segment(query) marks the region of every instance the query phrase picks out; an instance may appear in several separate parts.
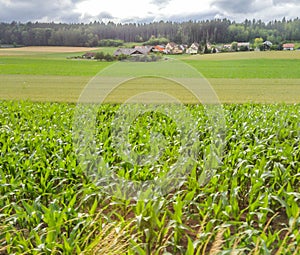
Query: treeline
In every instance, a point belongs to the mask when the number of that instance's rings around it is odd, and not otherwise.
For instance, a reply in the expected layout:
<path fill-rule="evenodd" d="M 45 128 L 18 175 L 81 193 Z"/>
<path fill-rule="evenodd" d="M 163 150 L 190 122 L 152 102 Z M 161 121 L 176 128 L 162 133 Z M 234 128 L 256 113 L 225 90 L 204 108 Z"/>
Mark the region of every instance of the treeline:
<path fill-rule="evenodd" d="M 249 20 L 239 23 L 225 19 L 220 19 L 201 21 L 192 21 L 179 23 L 175 22 L 157 22 L 141 24 L 116 24 L 112 22 L 106 23 L 96 21 L 88 24 L 36 23 L 29 22 L 24 24 L 16 22 L 8 23 L 0 23 L 0 44 L 10 44 L 32 46 L 89 46 L 91 47 L 104 45 L 109 46 L 110 42 L 115 43 L 115 40 L 119 40 L 118 46 L 124 42 L 144 42 L 154 38 L 163 38 L 177 43 L 190 44 L 193 42 L 198 42 L 204 44 L 205 42 L 216 43 L 229 43 L 235 41 L 248 41 L 253 42 L 255 38 L 259 37 L 277 44 L 287 41 L 300 41 L 300 19 L 287 20 L 284 18 L 281 20 L 276 20 L 266 23 L 260 20 Z"/>

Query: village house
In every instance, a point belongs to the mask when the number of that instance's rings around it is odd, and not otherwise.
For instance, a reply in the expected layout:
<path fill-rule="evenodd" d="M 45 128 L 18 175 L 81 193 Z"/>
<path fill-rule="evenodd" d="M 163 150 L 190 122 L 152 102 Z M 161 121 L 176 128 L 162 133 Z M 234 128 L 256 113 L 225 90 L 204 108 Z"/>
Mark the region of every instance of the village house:
<path fill-rule="evenodd" d="M 194 42 L 187 50 L 186 53 L 189 54 L 197 54 L 199 49 L 200 44 L 199 46 L 199 44 Z"/>
<path fill-rule="evenodd" d="M 293 51 L 295 46 L 295 45 L 291 43 L 286 43 L 288 44 L 283 44 L 283 50 L 289 50 Z"/>
<path fill-rule="evenodd" d="M 117 49 L 114 53 L 114 56 L 127 55 L 125 56 L 142 55 L 146 55 L 150 53 L 152 49 L 152 47 L 142 46 L 134 48 L 121 48 Z"/>
<path fill-rule="evenodd" d="M 237 45 L 237 50 L 240 51 L 242 47 L 246 48 L 246 49 L 250 50 L 250 42 L 238 42 Z"/>
<path fill-rule="evenodd" d="M 173 42 L 169 42 L 166 46 L 165 49 L 167 53 L 172 53 L 175 48 L 177 45 L 177 44 Z"/>
<path fill-rule="evenodd" d="M 270 50 L 273 44 L 271 44 L 273 43 L 269 41 L 265 41 L 263 44 L 264 48 L 264 50 Z"/>
<path fill-rule="evenodd" d="M 166 50 L 164 46 L 162 45 L 157 45 L 153 47 L 152 51 L 156 53 L 166 53 Z"/>
<path fill-rule="evenodd" d="M 172 52 L 174 54 L 183 54 L 185 49 L 186 48 L 182 45 L 176 45 Z"/>
<path fill-rule="evenodd" d="M 135 51 L 135 49 L 131 48 L 121 48 L 117 49 L 114 53 L 114 56 L 118 56 L 123 55 L 129 56 L 133 54 Z"/>
<path fill-rule="evenodd" d="M 152 46 L 147 45 L 145 46 L 135 46 L 134 49 L 138 50 L 144 54 L 146 54 L 144 55 L 148 54 L 153 51 L 154 47 Z"/>
<path fill-rule="evenodd" d="M 212 47 L 211 43 L 207 42 L 206 45 L 207 49 L 210 50 L 212 49 Z"/>
<path fill-rule="evenodd" d="M 166 46 L 165 49 L 165 53 L 168 54 L 183 54 L 185 50 L 185 46 L 183 45 L 179 45 L 173 42 L 169 42 Z"/>
<path fill-rule="evenodd" d="M 96 53 L 94 52 L 88 52 L 84 54 L 83 53 L 82 58 L 87 59 L 94 59 L 96 55 Z"/>
<path fill-rule="evenodd" d="M 232 44 L 224 44 L 223 46 L 223 50 L 224 49 L 230 50 L 232 46 Z"/>

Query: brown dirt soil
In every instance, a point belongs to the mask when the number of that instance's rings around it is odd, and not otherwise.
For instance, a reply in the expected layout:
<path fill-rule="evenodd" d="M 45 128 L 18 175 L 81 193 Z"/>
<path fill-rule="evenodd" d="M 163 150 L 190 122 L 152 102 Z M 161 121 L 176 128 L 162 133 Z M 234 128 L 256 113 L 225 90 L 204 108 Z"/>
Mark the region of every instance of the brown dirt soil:
<path fill-rule="evenodd" d="M 28 47 L 12 48 L 8 48 L 0 49 L 1 54 L 3 52 L 38 52 L 57 53 L 65 53 L 82 52 L 87 51 L 96 50 L 99 48 L 83 47 L 73 47 L 55 46 L 32 46 Z"/>
<path fill-rule="evenodd" d="M 253 59 L 262 59 L 260 58 L 269 59 L 300 59 L 300 52 L 299 50 L 296 50 L 292 51 L 261 51 L 257 52 L 253 51 L 245 52 L 236 52 L 226 53 L 210 54 L 206 54 L 187 56 L 183 57 L 183 59 L 192 60 L 217 60 L 215 61 L 224 60 L 232 60 Z"/>

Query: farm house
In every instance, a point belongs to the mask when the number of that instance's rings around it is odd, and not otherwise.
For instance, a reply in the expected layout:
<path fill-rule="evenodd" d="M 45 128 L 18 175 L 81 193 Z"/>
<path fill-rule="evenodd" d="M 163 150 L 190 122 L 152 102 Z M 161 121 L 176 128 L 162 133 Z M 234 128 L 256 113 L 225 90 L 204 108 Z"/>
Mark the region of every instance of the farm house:
<path fill-rule="evenodd" d="M 286 43 L 288 44 L 283 44 L 283 50 L 289 50 L 293 51 L 295 47 L 295 45 L 291 43 Z"/>
<path fill-rule="evenodd" d="M 199 49 L 199 44 L 194 42 L 187 50 L 186 53 L 189 54 L 197 54 Z"/>

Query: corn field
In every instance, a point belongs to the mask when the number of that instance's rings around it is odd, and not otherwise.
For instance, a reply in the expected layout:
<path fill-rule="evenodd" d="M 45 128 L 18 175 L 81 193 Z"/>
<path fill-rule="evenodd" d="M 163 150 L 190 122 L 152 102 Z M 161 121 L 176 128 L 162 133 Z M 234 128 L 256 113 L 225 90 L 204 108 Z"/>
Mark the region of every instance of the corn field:
<path fill-rule="evenodd" d="M 186 106 L 193 116 L 200 120 L 196 123 L 200 136 L 199 160 L 185 180 L 167 194 L 147 200 L 123 199 L 107 192 L 103 187 L 92 181 L 79 163 L 73 145 L 72 128 L 75 105 L 60 103 L 36 103 L 25 101 L 0 101 L 0 254 L 137 254 L 141 255 L 178 254 L 190 255 L 195 254 L 300 254 L 300 105 L 264 104 L 232 104 L 223 106 L 226 122 L 226 129 L 222 157 L 214 174 L 207 183 L 200 185 L 199 180 L 203 167 L 201 151 L 205 150 L 209 139 L 203 107 L 199 105 Z M 151 179 L 160 174 L 164 174 L 179 155 L 180 144 L 175 140 L 178 131 L 175 123 L 163 116 L 147 114 L 138 118 L 131 126 L 130 140 L 138 151 L 147 150 L 147 142 L 151 138 L 139 132 L 148 133 L 145 125 L 164 135 L 168 143 L 160 159 L 151 166 L 135 167 L 122 160 L 110 138 L 111 132 L 110 127 L 119 105 L 102 105 L 97 116 L 98 130 L 95 134 L 95 142 L 101 144 L 101 152 L 106 163 L 117 175 L 130 179 L 142 180 Z M 160 125 L 151 124 L 151 119 Z"/>

